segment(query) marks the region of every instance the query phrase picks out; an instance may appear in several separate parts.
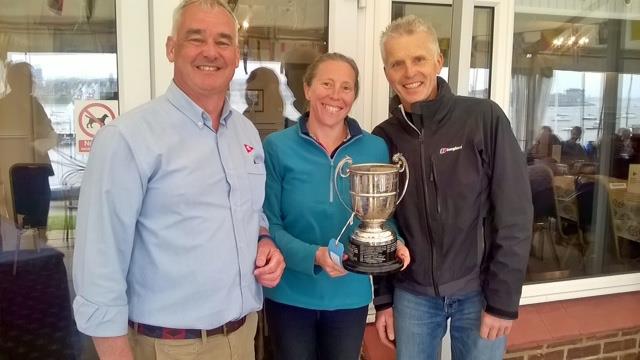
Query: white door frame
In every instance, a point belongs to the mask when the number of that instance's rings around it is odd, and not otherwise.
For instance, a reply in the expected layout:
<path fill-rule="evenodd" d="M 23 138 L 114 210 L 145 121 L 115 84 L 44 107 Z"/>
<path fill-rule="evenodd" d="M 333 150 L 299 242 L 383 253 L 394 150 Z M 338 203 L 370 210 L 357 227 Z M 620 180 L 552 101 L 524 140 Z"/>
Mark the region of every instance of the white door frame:
<path fill-rule="evenodd" d="M 143 1 L 134 1 L 116 0 L 116 22 L 117 56 L 118 86 L 119 112 L 123 113 L 151 99 L 151 81 L 149 39 L 149 21 L 148 4 Z"/>

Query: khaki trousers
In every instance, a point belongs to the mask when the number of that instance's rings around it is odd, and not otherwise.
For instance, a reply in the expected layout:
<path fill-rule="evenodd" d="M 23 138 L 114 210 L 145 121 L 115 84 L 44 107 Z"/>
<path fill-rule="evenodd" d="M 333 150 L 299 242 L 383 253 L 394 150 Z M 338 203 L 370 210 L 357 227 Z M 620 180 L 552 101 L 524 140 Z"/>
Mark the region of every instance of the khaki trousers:
<path fill-rule="evenodd" d="M 257 316 L 255 312 L 247 315 L 246 323 L 233 333 L 226 335 L 222 334 L 196 339 L 173 340 L 152 338 L 136 333 L 130 328 L 128 334 L 129 341 L 136 360 L 207 360 L 211 359 L 220 360 L 255 360 L 254 341 L 257 324 Z"/>

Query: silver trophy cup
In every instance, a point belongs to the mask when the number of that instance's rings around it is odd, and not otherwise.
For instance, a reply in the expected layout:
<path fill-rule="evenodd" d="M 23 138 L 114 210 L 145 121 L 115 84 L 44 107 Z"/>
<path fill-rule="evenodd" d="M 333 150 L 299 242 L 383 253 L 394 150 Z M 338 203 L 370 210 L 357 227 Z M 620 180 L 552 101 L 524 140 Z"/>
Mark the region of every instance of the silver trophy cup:
<path fill-rule="evenodd" d="M 382 274 L 396 271 L 402 267 L 402 263 L 396 258 L 397 236 L 394 231 L 388 228 L 385 223 L 387 219 L 391 217 L 397 205 L 403 197 L 407 189 L 409 178 L 409 171 L 406 160 L 399 152 L 392 157 L 393 164 L 386 164 L 370 163 L 353 165 L 351 157 L 345 157 L 337 166 L 334 176 L 334 185 L 339 198 L 343 205 L 357 216 L 361 221 L 357 230 L 352 234 L 347 252 L 348 258 L 343 263 L 344 268 L 352 272 L 368 274 Z M 347 205 L 340 194 L 339 186 L 339 177 L 350 179 L 351 208 Z M 403 171 L 405 175 L 404 188 L 400 195 L 399 188 L 399 175 Z"/>

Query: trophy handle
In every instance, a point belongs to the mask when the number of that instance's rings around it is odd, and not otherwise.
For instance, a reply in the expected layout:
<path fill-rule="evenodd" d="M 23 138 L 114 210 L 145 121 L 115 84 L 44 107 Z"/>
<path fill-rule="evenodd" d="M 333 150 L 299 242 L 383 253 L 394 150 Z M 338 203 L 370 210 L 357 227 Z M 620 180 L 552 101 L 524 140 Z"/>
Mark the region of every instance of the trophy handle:
<path fill-rule="evenodd" d="M 405 195 L 408 187 L 409 181 L 409 169 L 407 163 L 407 161 L 404 156 L 400 153 L 395 153 L 392 158 L 392 162 L 399 168 L 397 172 L 405 172 L 405 181 L 404 188 L 400 196 L 396 202 L 396 206 L 398 205 Z"/>
<path fill-rule="evenodd" d="M 354 212 L 345 202 L 342 198 L 339 191 L 338 186 L 338 176 L 345 178 L 349 176 L 349 169 L 347 168 L 345 173 L 343 171 L 345 164 L 352 165 L 352 157 L 347 156 L 341 160 L 338 164 L 335 171 L 334 176 L 334 188 L 337 195 L 340 201 L 343 205 L 349 212 Z"/>

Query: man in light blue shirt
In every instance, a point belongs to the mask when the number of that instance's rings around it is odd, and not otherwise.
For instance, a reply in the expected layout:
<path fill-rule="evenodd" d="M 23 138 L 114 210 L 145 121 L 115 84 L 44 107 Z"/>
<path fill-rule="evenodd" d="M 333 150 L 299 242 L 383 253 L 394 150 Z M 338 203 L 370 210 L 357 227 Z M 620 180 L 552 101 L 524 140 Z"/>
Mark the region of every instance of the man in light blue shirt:
<path fill-rule="evenodd" d="M 262 307 L 261 285 L 272 287 L 277 284 L 284 268 L 282 256 L 268 235 L 267 223 L 262 211 L 265 175 L 263 149 L 256 129 L 246 118 L 231 108 L 225 96 L 239 60 L 237 40 L 237 21 L 225 3 L 218 0 L 183 0 L 175 11 L 172 35 L 166 40 L 167 57 L 174 65 L 174 80 L 164 95 L 123 115 L 100 131 L 94 142 L 82 185 L 79 208 L 73 274 L 75 290 L 74 310 L 79 331 L 92 336 L 101 359 L 155 358 L 174 351 L 173 344 L 202 358 L 253 358 L 253 338 L 256 327 L 256 311 Z M 164 346 L 154 346 L 160 338 Z"/>

